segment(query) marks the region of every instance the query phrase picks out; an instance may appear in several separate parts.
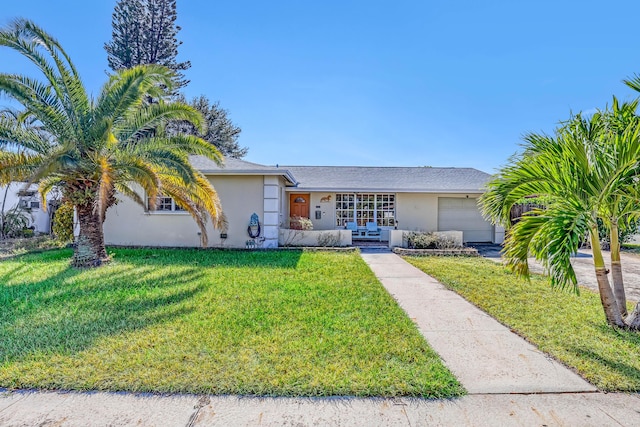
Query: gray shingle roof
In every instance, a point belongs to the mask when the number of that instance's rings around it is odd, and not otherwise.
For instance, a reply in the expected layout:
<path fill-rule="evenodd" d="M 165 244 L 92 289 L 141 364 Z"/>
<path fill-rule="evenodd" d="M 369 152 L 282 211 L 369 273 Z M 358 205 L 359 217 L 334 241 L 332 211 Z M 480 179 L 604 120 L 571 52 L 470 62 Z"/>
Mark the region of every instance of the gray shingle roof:
<path fill-rule="evenodd" d="M 225 158 L 223 167 L 218 166 L 215 162 L 204 156 L 197 155 L 193 155 L 188 157 L 192 165 L 203 172 L 220 171 L 265 171 L 278 170 L 277 168 L 253 163 L 238 159 L 232 158 Z"/>
<path fill-rule="evenodd" d="M 206 174 L 227 174 L 250 175 L 280 175 L 285 177 L 292 184 L 296 185 L 296 180 L 287 169 L 253 163 L 238 159 L 232 158 L 225 158 L 224 163 L 222 167 L 206 157 L 198 155 L 193 155 L 188 157 L 192 165 L 197 169 Z"/>
<path fill-rule="evenodd" d="M 407 167 L 366 167 L 344 166 L 268 166 L 227 157 L 223 168 L 204 156 L 190 156 L 190 161 L 194 167 L 207 174 L 260 174 L 284 176 L 300 190 L 331 191 L 381 191 L 395 192 L 399 191 L 412 192 L 482 192 L 490 174 L 471 168 Z"/>
<path fill-rule="evenodd" d="M 289 170 L 299 183 L 297 188 L 307 190 L 330 191 L 395 191 L 418 192 L 482 192 L 484 187 L 491 175 L 481 171 L 471 168 L 407 167 L 361 167 L 339 166 L 280 166 L 280 168 Z"/>

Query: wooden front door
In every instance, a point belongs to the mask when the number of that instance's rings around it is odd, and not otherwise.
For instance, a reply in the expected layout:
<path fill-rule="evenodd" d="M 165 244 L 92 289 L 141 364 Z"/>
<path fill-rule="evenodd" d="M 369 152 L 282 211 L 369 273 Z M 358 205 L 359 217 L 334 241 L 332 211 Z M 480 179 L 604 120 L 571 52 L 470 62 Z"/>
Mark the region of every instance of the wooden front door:
<path fill-rule="evenodd" d="M 310 194 L 290 194 L 290 218 L 298 217 L 305 218 L 309 218 L 309 204 Z M 296 222 L 292 220 L 290 226 L 291 229 L 299 229 L 300 225 Z"/>

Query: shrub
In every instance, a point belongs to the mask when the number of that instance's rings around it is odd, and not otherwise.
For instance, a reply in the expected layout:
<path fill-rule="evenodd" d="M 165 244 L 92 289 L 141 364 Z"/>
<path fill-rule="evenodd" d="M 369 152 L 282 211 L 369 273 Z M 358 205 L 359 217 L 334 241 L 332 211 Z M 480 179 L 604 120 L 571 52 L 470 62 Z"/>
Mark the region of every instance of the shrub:
<path fill-rule="evenodd" d="M 66 202 L 59 206 L 54 215 L 52 229 L 55 236 L 61 242 L 69 242 L 73 241 L 73 229 L 74 209 L 72 203 Z"/>
<path fill-rule="evenodd" d="M 445 235 L 439 235 L 432 232 L 408 232 L 404 234 L 410 249 L 449 249 L 460 248 L 460 246 L 451 238 Z"/>
<path fill-rule="evenodd" d="M 305 231 L 306 230 L 313 230 L 313 223 L 309 218 L 305 218 L 297 216 L 289 217 L 289 229 L 301 230 Z"/>
<path fill-rule="evenodd" d="M 25 228 L 21 230 L 20 237 L 29 238 L 30 238 L 34 237 L 35 233 L 35 231 L 31 228 Z"/>
<path fill-rule="evenodd" d="M 25 230 L 27 230 L 30 224 L 32 218 L 30 214 L 20 207 L 17 206 L 3 213 L 0 212 L 0 237 L 5 238 L 25 237 Z M 32 235 L 34 230 L 30 230 Z"/>

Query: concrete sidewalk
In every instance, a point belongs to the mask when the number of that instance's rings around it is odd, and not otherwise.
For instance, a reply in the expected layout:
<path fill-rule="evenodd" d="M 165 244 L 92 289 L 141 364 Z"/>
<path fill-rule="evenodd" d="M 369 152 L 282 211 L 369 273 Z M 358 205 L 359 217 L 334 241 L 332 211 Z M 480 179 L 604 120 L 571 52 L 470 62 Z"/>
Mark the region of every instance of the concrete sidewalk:
<path fill-rule="evenodd" d="M 17 426 L 262 426 L 516 426 L 640 426 L 640 398 L 631 395 L 591 393 L 575 394 L 501 395 L 473 395 L 453 400 L 329 398 L 325 399 L 174 396 L 156 396 L 119 393 L 85 393 L 17 392 L 0 396 L 0 426 Z"/>

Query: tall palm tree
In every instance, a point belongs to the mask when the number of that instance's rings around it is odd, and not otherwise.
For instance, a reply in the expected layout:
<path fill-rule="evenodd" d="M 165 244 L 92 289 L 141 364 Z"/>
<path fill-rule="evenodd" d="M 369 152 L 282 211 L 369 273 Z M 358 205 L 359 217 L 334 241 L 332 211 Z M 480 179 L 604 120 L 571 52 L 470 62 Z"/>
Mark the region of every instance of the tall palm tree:
<path fill-rule="evenodd" d="M 619 191 L 610 195 L 606 202 L 602 204 L 601 217 L 604 224 L 609 230 L 610 244 L 611 269 L 613 290 L 617 304 L 623 316 L 627 315 L 627 305 L 620 254 L 621 247 L 619 237 L 620 233 L 631 225 L 635 226 L 639 211 L 639 199 L 637 185 L 638 178 L 634 176 L 632 180 L 626 183 L 622 181 L 617 183 L 624 191 Z M 601 116 L 603 123 L 603 131 L 602 141 L 606 143 L 608 157 L 630 162 L 632 166 L 639 159 L 635 159 L 633 154 L 622 152 L 620 150 L 634 149 L 635 145 L 626 143 L 629 138 L 633 138 L 633 134 L 638 127 L 639 118 L 636 114 L 638 100 L 621 104 L 614 96 L 611 110 L 607 110 Z M 635 173 L 633 167 L 630 172 Z"/>
<path fill-rule="evenodd" d="M 116 202 L 116 191 L 146 207 L 146 200 L 135 190 L 142 188 L 153 205 L 159 193 L 171 197 L 192 215 L 202 231 L 202 244 L 206 245 L 206 224 L 210 216 L 216 227 L 225 227 L 224 216 L 215 190 L 206 178 L 191 166 L 188 159 L 189 154 L 203 155 L 219 163 L 223 160 L 219 151 L 200 138 L 182 135 L 167 137 L 160 130 L 170 120 L 185 120 L 202 127 L 202 115 L 184 103 L 167 103 L 163 101 L 171 87 L 172 72 L 162 66 L 140 66 L 111 75 L 95 99 L 88 96 L 76 69 L 67 54 L 56 40 L 32 22 L 21 19 L 0 30 L 0 45 L 14 50 L 34 64 L 41 74 L 41 80 L 17 74 L 0 73 L 0 94 L 5 94 L 20 104 L 23 110 L 16 118 L 0 117 L 0 183 L 19 180 L 39 183 L 39 190 L 42 197 L 54 187 L 60 188 L 64 198 L 74 205 L 79 225 L 72 265 L 80 267 L 99 265 L 106 257 L 102 225 L 108 208 Z M 151 104 L 144 102 L 150 97 L 161 101 Z"/>
<path fill-rule="evenodd" d="M 640 173 L 640 147 L 639 126 L 636 120 L 622 128 L 611 131 L 611 112 L 598 112 L 588 119 L 578 114 L 552 136 L 533 134 L 525 136 L 524 153 L 511 159 L 488 184 L 488 190 L 481 198 L 483 213 L 495 223 L 505 224 L 509 228 L 503 251 L 507 265 L 521 275 L 529 276 L 527 259 L 530 254 L 542 262 L 549 273 L 552 286 L 577 288 L 577 280 L 569 258 L 579 247 L 584 236 L 589 236 L 593 252 L 594 267 L 603 309 L 608 323 L 618 327 L 640 329 L 640 305 L 626 318 L 609 284 L 598 233 L 598 219 L 604 219 L 606 224 L 616 224 L 626 216 L 638 213 L 638 206 L 635 189 Z M 525 197 L 532 195 L 543 196 L 548 202 L 545 208 L 536 209 L 526 214 L 513 226 L 509 226 L 509 216 L 512 206 Z"/>

